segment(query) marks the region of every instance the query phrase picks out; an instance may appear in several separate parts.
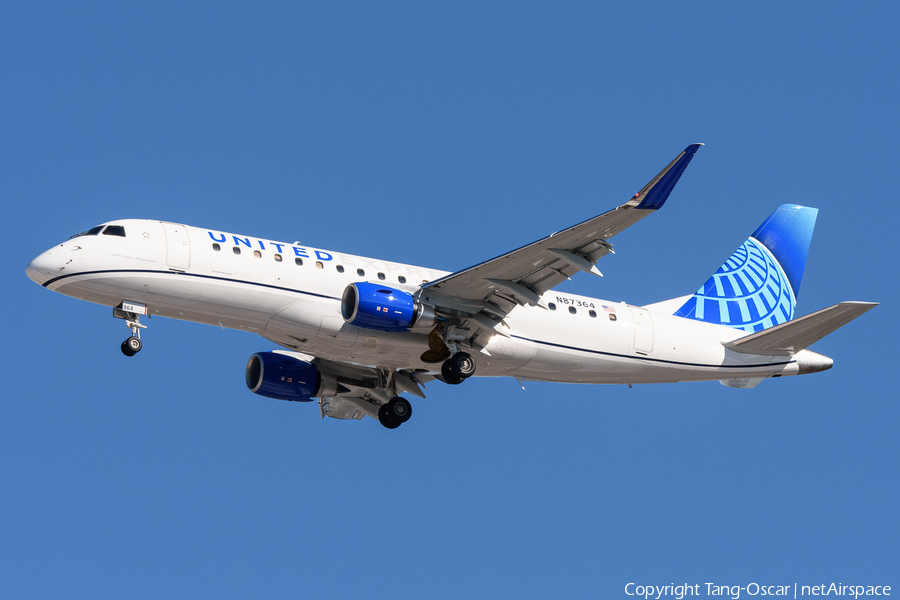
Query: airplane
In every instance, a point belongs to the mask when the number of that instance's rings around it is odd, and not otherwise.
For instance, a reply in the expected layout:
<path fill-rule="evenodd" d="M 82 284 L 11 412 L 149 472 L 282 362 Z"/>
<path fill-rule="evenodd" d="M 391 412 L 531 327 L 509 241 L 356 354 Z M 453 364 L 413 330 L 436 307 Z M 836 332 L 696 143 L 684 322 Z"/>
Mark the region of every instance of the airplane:
<path fill-rule="evenodd" d="M 818 209 L 788 204 L 778 207 L 695 293 L 641 307 L 553 290 L 580 271 L 602 277 L 596 262 L 614 250 L 611 238 L 662 207 L 701 144 L 691 144 L 627 202 L 605 213 L 484 262 L 454 273 L 164 221 L 130 219 L 111 221 L 79 233 L 36 257 L 25 269 L 29 278 L 47 289 L 111 308 L 132 332 L 120 348 L 129 357 L 142 349 L 141 318 L 159 316 L 252 332 L 282 348 L 251 355 L 244 373 L 251 392 L 283 401 L 318 402 L 321 415 L 344 420 L 372 417 L 391 430 L 410 419 L 413 406 L 401 393 L 425 398 L 423 385 L 434 380 L 457 386 L 472 376 L 511 377 L 517 380 L 604 384 L 630 384 L 718 380 L 728 387 L 753 388 L 765 379 L 830 370 L 834 361 L 807 347 L 878 305 L 873 302 L 842 302 L 796 319 L 793 315 Z"/>

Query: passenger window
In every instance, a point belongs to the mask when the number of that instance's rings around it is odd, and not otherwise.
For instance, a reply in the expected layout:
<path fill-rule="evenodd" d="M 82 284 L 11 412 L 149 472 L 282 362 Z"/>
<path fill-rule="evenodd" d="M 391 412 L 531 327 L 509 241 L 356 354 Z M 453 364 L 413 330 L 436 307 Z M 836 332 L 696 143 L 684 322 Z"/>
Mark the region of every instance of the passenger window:
<path fill-rule="evenodd" d="M 277 262 L 282 262 L 282 255 L 277 253 L 275 254 L 274 255 L 274 260 Z"/>
<path fill-rule="evenodd" d="M 596 318 L 597 314 L 595 310 L 589 310 L 589 316 L 592 318 Z"/>
<path fill-rule="evenodd" d="M 556 304 L 554 303 L 549 303 L 548 306 L 551 311 L 555 311 L 556 309 Z"/>
<path fill-rule="evenodd" d="M 609 314 L 609 320 L 612 321 L 616 321 L 617 319 L 616 315 L 614 314 Z"/>
<path fill-rule="evenodd" d="M 574 306 L 569 306 L 568 311 L 569 309 L 570 314 L 576 314 L 577 310 Z"/>
<path fill-rule="evenodd" d="M 399 283 L 404 284 L 406 283 L 406 278 L 402 275 L 398 277 L 398 279 Z"/>
<path fill-rule="evenodd" d="M 241 254 L 241 250 L 239 247 L 235 246 L 233 248 L 233 252 L 235 255 L 239 255 Z"/>
<path fill-rule="evenodd" d="M 254 251 L 254 257 L 257 258 L 261 258 L 261 256 L 262 256 L 260 251 Z"/>
<path fill-rule="evenodd" d="M 344 272 L 344 268 L 342 265 L 338 265 L 337 264 L 336 269 L 338 273 L 342 273 Z"/>
<path fill-rule="evenodd" d="M 295 259 L 295 264 L 299 266 L 303 266 L 303 262 L 302 258 L 298 258 L 300 257 L 296 258 Z"/>
<path fill-rule="evenodd" d="M 385 280 L 385 274 L 380 272 L 377 275 L 378 279 L 381 280 Z"/>
<path fill-rule="evenodd" d="M 357 275 L 361 277 L 366 275 L 364 270 L 360 268 L 361 269 L 357 269 Z"/>
<path fill-rule="evenodd" d="M 322 268 L 323 270 L 324 266 L 322 262 L 318 261 L 314 264 L 316 264 L 316 268 L 321 270 Z"/>
<path fill-rule="evenodd" d="M 219 251 L 222 249 L 218 243 L 213 243 L 212 246 L 213 250 L 218 252 Z"/>
<path fill-rule="evenodd" d="M 123 226 L 115 225 L 110 225 L 103 231 L 103 235 L 109 235 L 122 237 L 126 237 L 125 230 Z"/>

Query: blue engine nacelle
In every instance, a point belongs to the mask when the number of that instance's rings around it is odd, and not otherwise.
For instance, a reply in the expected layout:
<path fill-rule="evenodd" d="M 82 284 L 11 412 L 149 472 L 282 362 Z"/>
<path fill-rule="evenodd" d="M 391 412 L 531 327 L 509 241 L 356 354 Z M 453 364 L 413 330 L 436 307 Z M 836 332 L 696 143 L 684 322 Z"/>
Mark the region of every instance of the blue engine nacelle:
<path fill-rule="evenodd" d="M 336 394 L 338 385 L 336 379 L 332 376 L 321 374 L 316 366 L 311 363 L 278 352 L 260 352 L 251 356 L 246 368 L 245 379 L 248 387 L 253 393 L 272 398 L 290 401 L 310 401 L 314 397 L 330 396 Z"/>
<path fill-rule="evenodd" d="M 429 306 L 416 302 L 410 293 L 373 283 L 361 282 L 348 285 L 343 294 L 341 306 L 343 318 L 347 323 L 366 329 L 393 332 L 407 331 L 413 327 L 427 327 L 435 324 L 435 314 L 433 309 Z"/>

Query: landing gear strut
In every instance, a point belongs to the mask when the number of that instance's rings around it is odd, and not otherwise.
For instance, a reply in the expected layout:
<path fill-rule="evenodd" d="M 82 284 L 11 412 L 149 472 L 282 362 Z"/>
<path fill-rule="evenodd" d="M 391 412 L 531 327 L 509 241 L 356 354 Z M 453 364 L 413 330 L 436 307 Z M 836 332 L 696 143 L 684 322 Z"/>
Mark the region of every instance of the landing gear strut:
<path fill-rule="evenodd" d="M 445 382 L 452 385 L 457 385 L 475 373 L 476 368 L 476 364 L 473 358 L 468 354 L 464 352 L 458 352 L 442 363 L 441 373 Z"/>
<path fill-rule="evenodd" d="M 381 424 L 388 429 L 393 429 L 398 427 L 409 419 L 412 413 L 412 408 L 409 402 L 405 398 L 397 396 L 379 408 L 378 417 Z"/>

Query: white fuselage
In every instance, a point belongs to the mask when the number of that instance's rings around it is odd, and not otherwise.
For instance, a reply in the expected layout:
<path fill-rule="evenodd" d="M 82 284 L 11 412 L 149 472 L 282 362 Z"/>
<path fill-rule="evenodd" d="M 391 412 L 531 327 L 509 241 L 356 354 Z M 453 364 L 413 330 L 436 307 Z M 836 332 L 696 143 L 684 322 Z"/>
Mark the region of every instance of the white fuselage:
<path fill-rule="evenodd" d="M 51 290 L 113 308 L 125 301 L 147 305 L 149 314 L 252 332 L 285 347 L 330 360 L 371 366 L 435 371 L 435 365 L 422 362 L 420 357 L 428 348 L 427 330 L 393 333 L 363 329 L 345 323 L 341 313 L 341 295 L 348 284 L 367 280 L 413 293 L 424 283 L 445 276 L 447 272 L 217 231 L 149 220 L 122 220 L 108 223 L 123 226 L 126 236 L 88 235 L 73 238 L 41 254 L 28 267 L 28 276 Z M 750 379 L 804 372 L 804 352 L 817 360 L 825 358 L 805 350 L 794 356 L 753 356 L 734 352 L 721 345 L 745 335 L 743 331 L 682 318 L 638 307 L 550 290 L 541 299 L 551 310 L 529 305 L 516 308 L 506 318 L 510 337 L 495 334 L 482 353 L 474 352 L 478 376 L 513 376 L 523 380 L 595 383 L 634 383 Z"/>

